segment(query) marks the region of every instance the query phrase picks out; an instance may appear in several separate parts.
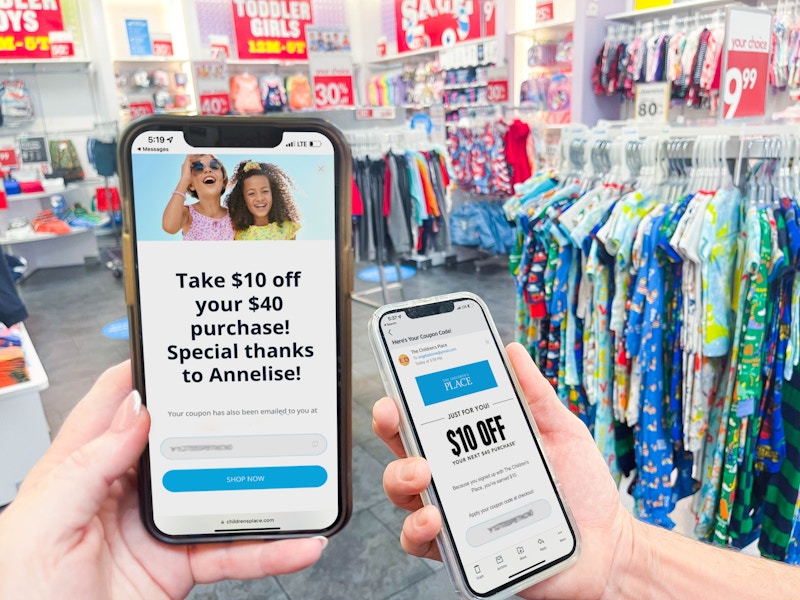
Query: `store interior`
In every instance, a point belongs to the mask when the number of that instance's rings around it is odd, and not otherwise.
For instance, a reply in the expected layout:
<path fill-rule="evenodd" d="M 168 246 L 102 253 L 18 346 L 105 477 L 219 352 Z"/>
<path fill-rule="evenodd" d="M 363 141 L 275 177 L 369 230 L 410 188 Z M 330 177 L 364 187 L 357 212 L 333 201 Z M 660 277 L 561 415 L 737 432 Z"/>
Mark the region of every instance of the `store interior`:
<path fill-rule="evenodd" d="M 5 21 L 16 38 L 0 38 L 0 171 L 0 239 L 17 296 L 29 315 L 20 323 L 2 323 L 0 390 L 0 507 L 12 501 L 21 480 L 57 434 L 69 412 L 105 369 L 131 356 L 122 245 L 123 215 L 116 150 L 125 128 L 147 114 L 323 118 L 342 131 L 352 156 L 352 299 L 352 517 L 314 566 L 299 574 L 196 586 L 190 599 L 372 598 L 390 600 L 458 597 L 441 563 L 408 556 L 397 541 L 406 513 L 387 502 L 382 485 L 383 469 L 394 457 L 372 431 L 372 404 L 385 393 L 367 334 L 367 323 L 379 305 L 461 291 L 477 293 L 488 304 L 502 340 L 525 345 L 566 406 L 590 428 L 629 509 L 641 519 L 693 537 L 790 563 L 800 563 L 800 480 L 792 475 L 800 457 L 793 409 L 800 407 L 800 2 L 700 0 L 468 0 L 442 3 L 419 0 L 299 0 L 288 2 L 209 0 L 59 0 L 57 11 L 37 10 L 38 32 L 15 32 L 11 15 Z M 778 478 L 790 481 L 795 497 L 777 496 Z M 164 206 L 175 182 L 164 182 Z M 651 453 L 668 469 L 652 468 Z"/>

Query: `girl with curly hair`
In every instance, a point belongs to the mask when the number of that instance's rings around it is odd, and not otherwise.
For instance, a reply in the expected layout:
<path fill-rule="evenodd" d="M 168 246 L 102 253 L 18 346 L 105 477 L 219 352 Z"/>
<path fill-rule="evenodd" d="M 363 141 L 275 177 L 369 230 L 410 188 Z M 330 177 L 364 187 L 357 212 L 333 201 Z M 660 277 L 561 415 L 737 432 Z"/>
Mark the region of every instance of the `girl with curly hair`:
<path fill-rule="evenodd" d="M 241 161 L 236 167 L 232 179 L 232 188 L 227 200 L 227 206 L 235 232 L 235 240 L 293 240 L 300 228 L 300 216 L 292 196 L 293 181 L 286 172 L 275 164 L 252 161 Z"/>

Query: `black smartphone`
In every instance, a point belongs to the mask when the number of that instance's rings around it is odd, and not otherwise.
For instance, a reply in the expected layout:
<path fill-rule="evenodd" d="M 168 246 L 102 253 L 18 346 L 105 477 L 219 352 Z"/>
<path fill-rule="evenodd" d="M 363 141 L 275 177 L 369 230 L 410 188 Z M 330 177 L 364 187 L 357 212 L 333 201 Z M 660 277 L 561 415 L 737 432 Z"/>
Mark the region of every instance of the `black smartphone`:
<path fill-rule="evenodd" d="M 351 160 L 348 147 L 338 129 L 317 119 L 153 116 L 134 121 L 121 136 L 118 153 L 123 214 L 123 262 L 131 341 L 133 378 L 152 419 L 148 446 L 140 460 L 139 479 L 142 518 L 150 533 L 170 544 L 335 534 L 346 522 L 351 512 L 351 450 L 350 401 L 352 251 L 350 247 L 350 210 Z"/>
<path fill-rule="evenodd" d="M 512 369 L 485 303 L 474 294 L 464 292 L 383 306 L 370 321 L 370 338 L 388 395 L 394 398 L 400 413 L 400 435 L 407 453 L 427 459 L 433 479 L 422 500 L 440 508 L 444 527 L 437 539 L 443 560 L 455 587 L 463 597 L 487 599 L 508 597 L 568 567 L 577 560 L 580 544 L 578 531 L 539 438 L 534 419 Z"/>

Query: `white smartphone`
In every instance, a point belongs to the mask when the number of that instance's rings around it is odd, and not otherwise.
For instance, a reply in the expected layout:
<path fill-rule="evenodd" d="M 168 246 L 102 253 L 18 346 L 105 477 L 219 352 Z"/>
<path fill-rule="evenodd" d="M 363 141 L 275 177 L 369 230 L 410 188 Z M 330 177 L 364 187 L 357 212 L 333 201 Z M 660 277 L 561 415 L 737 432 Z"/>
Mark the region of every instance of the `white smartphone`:
<path fill-rule="evenodd" d="M 444 528 L 437 539 L 446 567 L 457 591 L 467 598 L 500 598 L 510 596 L 570 566 L 578 557 L 580 543 L 578 531 L 541 444 L 536 426 L 485 304 L 478 296 L 466 292 L 383 306 L 370 319 L 370 338 L 388 395 L 395 399 L 401 416 L 400 434 L 407 454 L 427 459 L 433 479 L 422 500 L 440 508 Z"/>

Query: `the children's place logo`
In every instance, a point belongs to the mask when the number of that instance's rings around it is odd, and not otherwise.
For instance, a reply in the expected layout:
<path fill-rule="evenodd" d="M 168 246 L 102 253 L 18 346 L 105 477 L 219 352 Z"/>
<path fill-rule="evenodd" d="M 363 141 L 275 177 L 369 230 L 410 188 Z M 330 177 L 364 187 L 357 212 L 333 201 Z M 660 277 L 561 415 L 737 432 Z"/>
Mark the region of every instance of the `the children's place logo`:
<path fill-rule="evenodd" d="M 416 377 L 416 381 L 424 403 L 427 406 L 498 387 L 488 360 L 478 362 L 469 364 Z"/>

